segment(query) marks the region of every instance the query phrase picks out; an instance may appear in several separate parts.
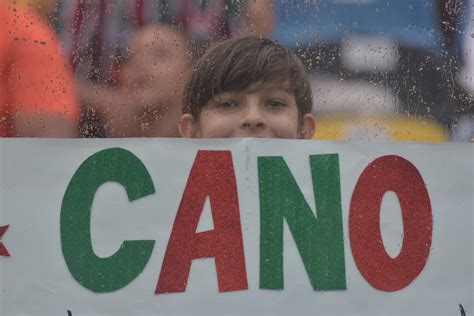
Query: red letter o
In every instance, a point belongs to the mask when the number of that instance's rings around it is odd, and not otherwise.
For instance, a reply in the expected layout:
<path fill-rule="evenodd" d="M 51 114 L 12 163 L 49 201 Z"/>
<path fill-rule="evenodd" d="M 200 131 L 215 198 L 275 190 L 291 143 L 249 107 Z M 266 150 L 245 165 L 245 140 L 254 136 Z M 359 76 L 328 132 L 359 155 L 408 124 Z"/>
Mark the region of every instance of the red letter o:
<path fill-rule="evenodd" d="M 399 156 L 391 155 L 381 157 L 376 159 L 368 165 L 359 178 L 353 193 L 351 200 L 349 220 L 349 230 L 352 253 L 356 264 L 363 277 L 375 288 L 384 291 L 397 291 L 409 285 L 422 271 L 426 263 L 430 250 L 432 235 L 432 214 L 429 196 L 422 178 L 416 167 L 407 160 Z M 391 258 L 387 253 L 384 247 L 380 227 L 380 209 L 383 196 L 387 191 L 395 192 L 400 202 L 403 221 L 403 244 L 397 257 Z"/>

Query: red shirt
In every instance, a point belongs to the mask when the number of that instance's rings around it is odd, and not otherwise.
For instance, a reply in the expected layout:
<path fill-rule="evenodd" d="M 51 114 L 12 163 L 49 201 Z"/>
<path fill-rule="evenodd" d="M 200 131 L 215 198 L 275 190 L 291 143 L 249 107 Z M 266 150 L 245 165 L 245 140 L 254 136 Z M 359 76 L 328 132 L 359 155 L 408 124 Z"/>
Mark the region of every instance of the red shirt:
<path fill-rule="evenodd" d="M 14 5 L 0 4 L 0 137 L 9 137 L 14 136 L 14 124 L 15 116 L 19 114 L 55 114 L 73 120 L 77 118 L 79 113 L 79 107 L 73 83 L 72 73 L 68 66 L 68 62 L 61 53 L 61 49 L 54 33 L 39 15 L 26 8 Z"/>

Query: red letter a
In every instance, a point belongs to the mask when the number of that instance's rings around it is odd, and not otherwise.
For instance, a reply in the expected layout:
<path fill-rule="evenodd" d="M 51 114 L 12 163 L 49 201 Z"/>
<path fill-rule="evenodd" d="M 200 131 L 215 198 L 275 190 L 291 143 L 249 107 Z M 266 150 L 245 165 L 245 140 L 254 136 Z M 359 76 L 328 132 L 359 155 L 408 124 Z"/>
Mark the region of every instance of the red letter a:
<path fill-rule="evenodd" d="M 184 292 L 186 287 L 192 260 L 196 258 L 215 257 L 219 292 L 248 289 L 238 201 L 236 182 L 231 155 L 231 151 L 199 151 L 190 173 L 174 224 L 165 255 L 160 275 L 155 293 Z M 213 230 L 197 233 L 196 231 L 207 195 L 209 196 L 214 226 Z"/>

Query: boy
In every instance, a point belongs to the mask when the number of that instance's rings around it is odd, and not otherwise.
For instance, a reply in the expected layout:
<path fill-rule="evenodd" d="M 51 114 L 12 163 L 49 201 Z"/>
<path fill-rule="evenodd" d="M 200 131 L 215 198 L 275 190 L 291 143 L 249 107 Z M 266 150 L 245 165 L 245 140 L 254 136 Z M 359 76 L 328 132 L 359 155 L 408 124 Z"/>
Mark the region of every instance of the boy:
<path fill-rule="evenodd" d="M 254 137 L 298 139 L 311 139 L 315 129 L 315 117 L 311 114 L 312 96 L 308 78 L 301 61 L 285 47 L 268 39 L 247 36 L 227 40 L 215 46 L 203 55 L 196 65 L 185 91 L 183 114 L 179 127 L 181 135 L 188 138 L 209 138 Z"/>

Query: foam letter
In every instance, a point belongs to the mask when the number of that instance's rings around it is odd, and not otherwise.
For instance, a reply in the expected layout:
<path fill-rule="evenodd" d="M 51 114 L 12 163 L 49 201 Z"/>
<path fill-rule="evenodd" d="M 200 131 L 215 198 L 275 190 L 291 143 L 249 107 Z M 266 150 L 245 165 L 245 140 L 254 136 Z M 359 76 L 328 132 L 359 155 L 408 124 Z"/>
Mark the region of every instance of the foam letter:
<path fill-rule="evenodd" d="M 429 255 L 432 236 L 432 214 L 429 196 L 423 180 L 416 167 L 407 160 L 399 156 L 391 155 L 381 157 L 371 162 L 361 174 L 354 190 L 351 201 L 349 220 L 350 239 L 353 256 L 357 266 L 362 275 L 374 288 L 384 291 L 397 291 L 409 285 L 422 271 Z M 404 229 L 403 244 L 397 257 L 391 258 L 387 253 L 384 247 L 380 227 L 380 211 L 383 195 L 389 191 L 395 192 L 400 202 Z"/>
<path fill-rule="evenodd" d="M 112 292 L 125 286 L 135 279 L 144 269 L 151 255 L 155 242 L 150 240 L 130 241 L 125 241 L 117 252 L 108 258 L 100 258 L 93 251 L 90 232 L 91 208 L 97 189 L 104 183 L 114 181 L 124 186 L 130 202 L 151 194 L 155 192 L 152 180 L 146 168 L 140 160 L 130 152 L 119 148 L 111 148 L 94 154 L 83 162 L 70 181 L 63 199 L 60 218 L 61 240 L 63 255 L 70 272 L 81 285 L 94 292 Z"/>
<path fill-rule="evenodd" d="M 236 183 L 231 153 L 230 151 L 199 151 L 191 170 L 177 214 L 167 248 L 155 293 L 184 292 L 186 288 L 192 260 L 196 258 L 214 257 L 215 261 L 219 292 L 248 289 L 247 280 Z M 205 201 L 209 195 L 214 226 L 213 230 L 197 233 L 196 231 Z"/>
<path fill-rule="evenodd" d="M 258 162 L 261 218 L 260 259 L 260 288 L 267 289 L 283 289 L 283 225 L 286 220 L 299 251 L 312 286 L 314 290 L 340 290 L 346 288 L 340 186 L 338 154 L 310 156 L 310 164 L 315 198 L 317 206 L 317 219 L 313 214 L 290 171 L 282 157 L 259 157 Z"/>

